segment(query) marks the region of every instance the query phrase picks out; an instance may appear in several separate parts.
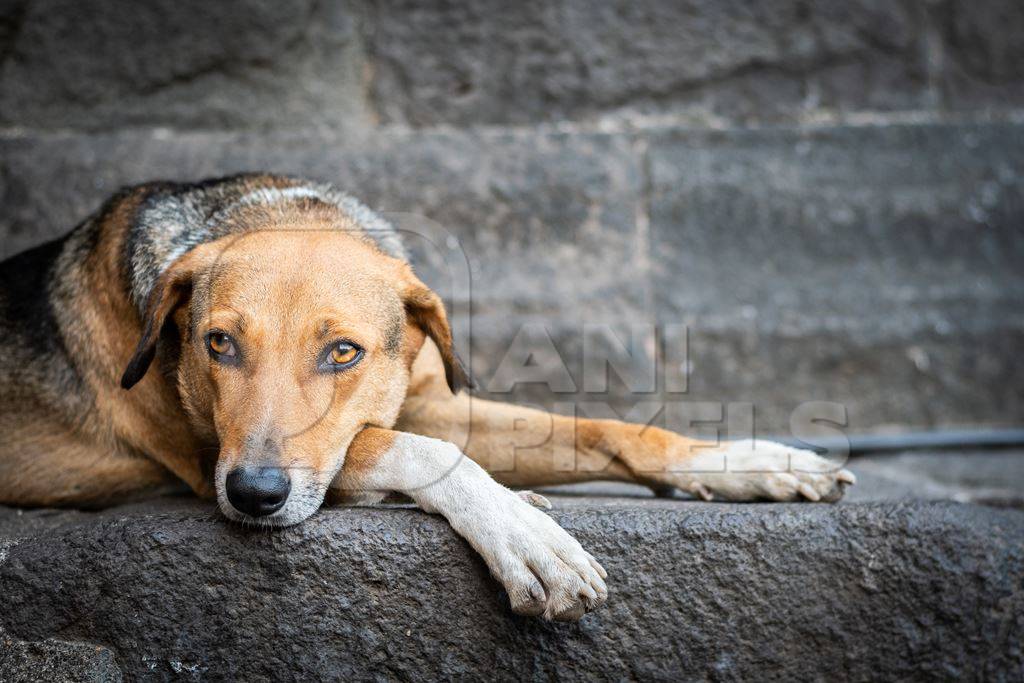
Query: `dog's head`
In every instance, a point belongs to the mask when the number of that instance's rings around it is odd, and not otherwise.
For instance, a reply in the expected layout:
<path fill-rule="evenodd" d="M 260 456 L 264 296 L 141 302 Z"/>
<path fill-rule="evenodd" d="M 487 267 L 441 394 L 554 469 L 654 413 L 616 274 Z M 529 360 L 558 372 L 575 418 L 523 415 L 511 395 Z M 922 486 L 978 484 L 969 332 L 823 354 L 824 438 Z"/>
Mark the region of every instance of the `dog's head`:
<path fill-rule="evenodd" d="M 366 425 L 391 426 L 397 417 L 408 386 L 410 365 L 428 336 L 440 350 L 450 388 L 455 392 L 469 381 L 453 349 L 451 333 L 442 300 L 415 276 L 407 263 L 383 254 L 370 241 L 351 232 L 303 223 L 300 230 L 276 227 L 227 237 L 199 246 L 176 261 L 161 275 L 148 300 L 141 338 L 121 382 L 126 389 L 140 381 L 153 361 L 160 337 L 176 330 L 180 348 L 174 355 L 177 389 L 198 434 L 220 445 L 215 480 L 219 506 L 229 518 L 283 526 L 301 521 L 318 509 L 354 435 Z"/>

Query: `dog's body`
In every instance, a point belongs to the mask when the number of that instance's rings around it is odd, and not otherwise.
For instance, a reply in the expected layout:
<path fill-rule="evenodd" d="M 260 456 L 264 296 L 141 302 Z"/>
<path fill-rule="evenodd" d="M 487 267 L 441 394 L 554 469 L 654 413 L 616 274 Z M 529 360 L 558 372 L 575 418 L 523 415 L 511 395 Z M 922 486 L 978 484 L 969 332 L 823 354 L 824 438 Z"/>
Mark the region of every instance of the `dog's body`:
<path fill-rule="evenodd" d="M 443 305 L 412 273 L 397 235 L 388 224 L 357 202 L 327 186 L 279 176 L 246 175 L 189 185 L 154 183 L 124 190 L 68 236 L 6 260 L 0 269 L 0 504 L 103 506 L 183 481 L 199 496 L 216 498 L 227 517 L 273 525 L 296 524 L 324 502 L 373 502 L 388 492 L 405 493 L 426 510 L 440 513 L 479 551 L 506 588 L 516 612 L 573 620 L 602 603 L 606 595 L 603 569 L 565 532 L 531 504 L 544 499 L 514 494 L 495 481 L 518 487 L 601 479 L 629 481 L 732 500 L 837 500 L 853 476 L 810 453 L 768 443 L 699 444 L 664 430 L 612 421 L 581 420 L 471 398 L 458 390 L 468 381 L 454 351 Z"/>

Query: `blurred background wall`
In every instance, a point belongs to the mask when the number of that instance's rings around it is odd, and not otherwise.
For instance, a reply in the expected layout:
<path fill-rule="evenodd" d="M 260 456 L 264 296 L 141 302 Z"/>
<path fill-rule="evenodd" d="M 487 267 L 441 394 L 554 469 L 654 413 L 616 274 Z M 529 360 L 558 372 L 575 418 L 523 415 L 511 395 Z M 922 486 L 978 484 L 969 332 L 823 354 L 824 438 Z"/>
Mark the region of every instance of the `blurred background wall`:
<path fill-rule="evenodd" d="M 472 366 L 486 394 L 510 389 L 494 373 L 509 353 L 535 347 L 539 362 L 553 343 L 567 363 L 570 383 L 521 383 L 510 388 L 514 398 L 565 410 L 566 401 L 597 404 L 647 419 L 650 406 L 668 401 L 753 404 L 759 432 L 786 433 L 795 407 L 810 400 L 845 404 L 850 432 L 962 425 L 1020 425 L 1024 414 L 1024 7 L 1020 0 L 628 1 L 427 2 L 351 0 L 201 1 L 0 0 L 0 247 L 5 256 L 67 231 L 121 185 L 160 178 L 187 180 L 244 170 L 284 171 L 334 182 L 380 211 L 413 213 L 438 222 L 458 238 L 445 246 L 469 255 L 473 291 L 445 290 L 454 305 L 473 300 Z M 608 387 L 583 371 L 583 346 L 606 344 L 611 333 L 627 344 L 637 371 L 612 372 Z M 440 289 L 445 256 L 423 250 L 422 269 Z M 644 378 L 652 362 L 659 362 L 653 387 Z"/>

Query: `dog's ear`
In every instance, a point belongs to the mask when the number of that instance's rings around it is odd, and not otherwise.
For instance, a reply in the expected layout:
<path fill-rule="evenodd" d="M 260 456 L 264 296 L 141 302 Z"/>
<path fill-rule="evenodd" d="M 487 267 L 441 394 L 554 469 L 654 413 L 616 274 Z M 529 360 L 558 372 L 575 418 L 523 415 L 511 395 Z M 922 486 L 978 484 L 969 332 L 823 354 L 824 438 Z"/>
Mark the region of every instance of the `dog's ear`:
<path fill-rule="evenodd" d="M 175 263 L 159 277 L 149 296 L 143 319 L 143 330 L 135 350 L 121 378 L 121 387 L 129 390 L 144 377 L 155 356 L 157 343 L 162 329 L 169 315 L 190 297 L 194 274 L 194 260 L 186 257 Z"/>
<path fill-rule="evenodd" d="M 408 319 L 422 330 L 436 344 L 442 358 L 447 382 L 454 395 L 464 388 L 475 389 L 475 384 L 466 369 L 454 348 L 451 329 L 442 299 L 412 274 L 411 269 L 407 265 L 404 269 L 404 288 L 401 294 Z"/>

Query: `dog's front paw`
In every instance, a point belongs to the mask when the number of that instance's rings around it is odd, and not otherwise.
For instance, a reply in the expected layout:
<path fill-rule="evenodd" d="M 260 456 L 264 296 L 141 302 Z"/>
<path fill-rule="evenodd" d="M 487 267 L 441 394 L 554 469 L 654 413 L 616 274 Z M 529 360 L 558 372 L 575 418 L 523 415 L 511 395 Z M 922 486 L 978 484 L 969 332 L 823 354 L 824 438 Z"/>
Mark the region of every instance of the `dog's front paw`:
<path fill-rule="evenodd" d="M 700 456 L 702 472 L 695 473 L 686 489 L 708 501 L 715 498 L 738 501 L 752 500 L 834 502 L 842 498 L 846 487 L 857 482 L 853 473 L 808 450 L 799 449 L 772 442 L 755 442 L 747 440 L 730 443 L 723 451 Z"/>
<path fill-rule="evenodd" d="M 509 492 L 504 501 L 497 501 L 493 523 L 488 523 L 478 537 L 469 539 L 479 550 L 495 576 L 507 590 L 513 611 L 519 614 L 536 616 L 563 621 L 574 621 L 601 606 L 607 600 L 606 571 L 575 539 L 544 513 L 528 504 L 517 494 Z"/>

